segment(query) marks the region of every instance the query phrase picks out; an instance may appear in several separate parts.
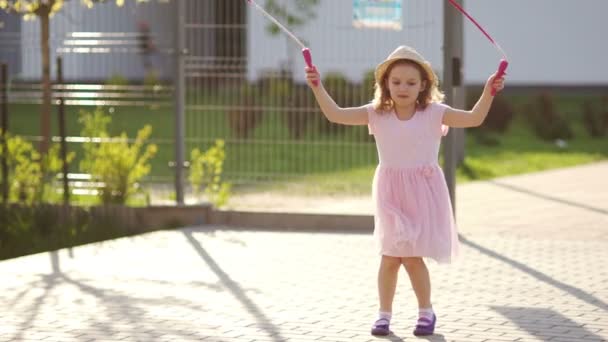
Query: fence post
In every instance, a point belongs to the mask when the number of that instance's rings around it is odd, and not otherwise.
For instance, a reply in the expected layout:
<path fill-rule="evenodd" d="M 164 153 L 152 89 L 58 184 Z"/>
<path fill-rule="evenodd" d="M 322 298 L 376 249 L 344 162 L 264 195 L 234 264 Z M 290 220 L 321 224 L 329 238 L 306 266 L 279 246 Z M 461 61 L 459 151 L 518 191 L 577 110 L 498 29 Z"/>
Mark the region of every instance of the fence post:
<path fill-rule="evenodd" d="M 444 53 L 443 84 L 443 88 L 446 95 L 446 103 L 457 108 L 462 108 L 464 101 L 464 97 L 461 68 L 463 64 L 463 18 L 447 1 L 444 1 L 444 22 L 443 47 Z M 448 135 L 444 139 L 444 169 L 445 177 L 449 192 L 454 216 L 456 213 L 456 195 L 455 191 L 456 183 L 456 168 L 458 164 L 458 160 L 463 156 L 464 152 L 459 153 L 459 146 L 463 144 L 464 134 L 463 129 L 457 129 L 451 128 Z M 456 0 L 462 5 L 463 0 Z"/>
<path fill-rule="evenodd" d="M 6 136 L 8 132 L 8 99 L 7 95 L 8 87 L 8 67 L 7 63 L 2 63 L 0 69 L 0 105 L 2 132 L 1 141 L 4 152 L 1 159 L 2 181 L 2 195 L 3 203 L 7 204 L 8 202 L 9 189 L 8 170 L 8 165 L 7 160 L 8 156 Z"/>
<path fill-rule="evenodd" d="M 185 146 L 185 125 L 184 121 L 185 97 L 185 78 L 184 71 L 186 50 L 185 45 L 185 2 L 182 0 L 175 0 L 175 27 L 174 58 L 175 65 L 174 84 L 175 100 L 174 104 L 175 112 L 175 179 L 176 205 L 184 205 L 184 184 Z"/>
<path fill-rule="evenodd" d="M 63 201 L 64 205 L 68 205 L 70 201 L 70 196 L 68 180 L 67 148 L 66 141 L 65 113 L 63 93 L 64 89 L 62 87 L 59 92 L 60 96 L 58 98 L 58 123 L 60 139 L 60 151 L 62 160 L 63 188 Z M 62 63 L 62 58 L 58 56 L 56 60 L 57 74 L 57 84 L 61 87 L 63 86 Z"/>

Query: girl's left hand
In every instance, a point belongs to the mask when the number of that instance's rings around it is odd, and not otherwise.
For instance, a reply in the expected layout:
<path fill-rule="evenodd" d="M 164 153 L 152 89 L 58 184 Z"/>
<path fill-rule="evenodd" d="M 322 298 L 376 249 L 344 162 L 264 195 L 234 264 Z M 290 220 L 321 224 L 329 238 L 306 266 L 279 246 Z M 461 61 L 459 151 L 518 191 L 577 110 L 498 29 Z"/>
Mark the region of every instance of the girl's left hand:
<path fill-rule="evenodd" d="M 494 75 L 491 75 L 486 84 L 484 90 L 484 92 L 491 92 L 491 89 L 496 89 L 497 93 L 503 90 L 504 88 L 504 77 L 498 78 L 496 78 L 496 74 L 492 74 Z"/>

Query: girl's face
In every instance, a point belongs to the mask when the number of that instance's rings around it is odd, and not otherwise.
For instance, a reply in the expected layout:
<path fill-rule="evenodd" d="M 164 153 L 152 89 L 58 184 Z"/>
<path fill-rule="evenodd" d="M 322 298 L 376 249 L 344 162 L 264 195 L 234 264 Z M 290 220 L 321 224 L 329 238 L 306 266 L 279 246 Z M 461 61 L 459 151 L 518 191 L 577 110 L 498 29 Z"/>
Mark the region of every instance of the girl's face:
<path fill-rule="evenodd" d="M 392 68 L 387 79 L 387 86 L 391 98 L 396 106 L 401 107 L 415 105 L 419 95 L 424 90 L 425 84 L 422 80 L 420 72 L 416 67 L 410 64 L 398 64 Z"/>

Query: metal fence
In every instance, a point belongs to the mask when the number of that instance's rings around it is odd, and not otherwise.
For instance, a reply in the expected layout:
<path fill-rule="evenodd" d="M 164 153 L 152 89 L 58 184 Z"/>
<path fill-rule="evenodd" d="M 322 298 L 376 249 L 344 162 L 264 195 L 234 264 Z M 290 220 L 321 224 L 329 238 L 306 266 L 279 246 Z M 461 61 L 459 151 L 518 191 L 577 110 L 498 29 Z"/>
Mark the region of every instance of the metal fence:
<path fill-rule="evenodd" d="M 226 140 L 226 173 L 233 182 L 242 183 L 296 179 L 312 175 L 338 174 L 348 170 L 372 167 L 376 162 L 376 150 L 366 127 L 348 127 L 331 123 L 323 116 L 304 80 L 304 66 L 298 47 L 281 34 L 274 34 L 265 18 L 244 1 L 186 0 L 183 28 L 185 32 L 185 120 L 186 152 L 197 146 L 207 146 L 217 139 Z M 292 22 L 283 13 L 300 17 L 301 25 L 286 25 L 311 48 L 314 61 L 322 74 L 326 88 L 340 106 L 360 106 L 369 102 L 373 94 L 373 68 L 400 44 L 414 45 L 437 65 L 441 67 L 442 1 L 383 1 L 388 5 L 399 6 L 399 27 L 378 25 L 391 18 L 380 19 L 370 25 L 359 20 L 356 26 L 353 12 L 366 1 L 338 0 L 322 0 L 308 9 L 313 15 L 301 15 L 297 1 L 277 1 L 257 1 L 286 23 Z"/>
<path fill-rule="evenodd" d="M 149 142 L 158 145 L 158 152 L 152 162 L 152 171 L 145 179 L 143 186 L 154 192 L 155 200 L 171 202 L 173 171 L 168 165 L 173 159 L 174 136 L 173 131 L 173 32 L 174 21 L 172 4 L 159 2 L 139 3 L 128 1 L 120 8 L 113 3 L 98 3 L 90 10 L 77 1 L 67 3 L 50 21 L 51 78 L 53 83 L 52 141 L 56 142 L 60 140 L 57 121 L 58 99 L 62 98 L 66 109 L 68 150 L 77 152 L 76 160 L 70 164 L 69 175 L 73 194 L 91 194 L 95 192 L 96 182 L 79 170 L 79 162 L 82 156 L 82 143 L 96 137 L 81 136 L 82 127 L 78 122 L 81 111 L 93 112 L 98 107 L 112 116 L 111 133 L 117 135 L 124 131 L 132 141 L 139 129 L 148 124 L 153 125 L 153 132 Z M 40 25 L 39 20 L 24 20 L 19 15 L 0 12 L 0 61 L 8 63 L 9 76 L 8 93 L 8 131 L 34 142 L 41 140 L 39 120 L 42 98 L 41 74 Z M 57 82 L 57 65 L 56 60 L 59 56 L 63 62 L 63 84 Z"/>
<path fill-rule="evenodd" d="M 236 184 L 301 179 L 372 168 L 376 162 L 376 153 L 372 138 L 364 126 L 348 127 L 330 123 L 321 114 L 310 90 L 304 82 L 303 62 L 298 48 L 282 35 L 273 33 L 267 21 L 243 0 L 172 0 L 142 3 L 128 1 L 120 9 L 111 2 L 98 4 L 88 10 L 77 1 L 65 2 L 65 6 L 51 21 L 51 60 L 60 55 L 64 61 L 64 85 L 56 85 L 53 91 L 66 97 L 68 128 L 72 150 L 83 139 L 76 124 L 79 110 L 101 106 L 112 114 L 115 131 L 126 130 L 134 137 L 136 129 L 148 123 L 153 125 L 152 141 L 160 147 L 147 180 L 165 184 L 165 189 L 171 188 L 175 170 L 168 166 L 174 159 L 174 86 L 177 75 L 182 75 L 185 118 L 184 144 L 186 161 L 194 148 L 207 148 L 220 138 L 226 142 L 226 159 L 224 173 L 228 180 Z M 400 44 L 413 45 L 431 61 L 439 74 L 442 64 L 442 0 L 384 1 L 398 7 L 397 19 L 386 17 L 375 23 L 360 17 L 366 0 L 320 0 L 306 11 L 299 10 L 297 0 L 258 0 L 260 5 L 273 9 L 273 13 L 295 15 L 302 22 L 294 24 L 283 15 L 277 15 L 312 49 L 314 62 L 322 74 L 326 88 L 340 106 L 359 106 L 369 102 L 373 94 L 373 68 Z M 3 13 L 0 19 L 5 23 L 0 30 L 0 58 L 9 62 L 10 83 L 9 104 L 13 132 L 37 139 L 40 67 L 39 30 L 37 21 L 24 21 Z M 175 72 L 175 36 L 178 28 L 184 32 L 185 47 L 181 72 Z M 176 7 L 178 1 L 183 5 L 183 20 L 178 19 Z M 170 199 L 169 190 L 165 190 L 164 198 Z"/>

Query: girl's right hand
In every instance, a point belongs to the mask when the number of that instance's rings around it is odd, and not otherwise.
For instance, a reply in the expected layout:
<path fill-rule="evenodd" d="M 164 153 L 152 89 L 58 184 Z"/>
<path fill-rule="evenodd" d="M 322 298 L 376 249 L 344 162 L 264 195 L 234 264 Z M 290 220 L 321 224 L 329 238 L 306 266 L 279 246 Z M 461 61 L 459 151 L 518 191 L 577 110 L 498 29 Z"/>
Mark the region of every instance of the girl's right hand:
<path fill-rule="evenodd" d="M 320 75 L 316 68 L 305 67 L 307 84 L 313 89 L 317 86 L 314 85 L 315 82 L 318 86 L 321 82 L 320 81 Z"/>

